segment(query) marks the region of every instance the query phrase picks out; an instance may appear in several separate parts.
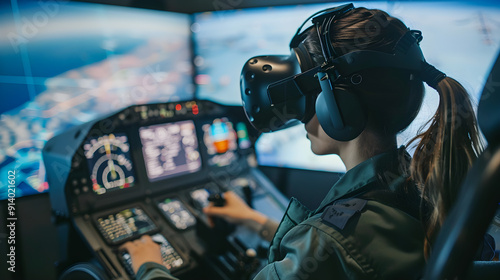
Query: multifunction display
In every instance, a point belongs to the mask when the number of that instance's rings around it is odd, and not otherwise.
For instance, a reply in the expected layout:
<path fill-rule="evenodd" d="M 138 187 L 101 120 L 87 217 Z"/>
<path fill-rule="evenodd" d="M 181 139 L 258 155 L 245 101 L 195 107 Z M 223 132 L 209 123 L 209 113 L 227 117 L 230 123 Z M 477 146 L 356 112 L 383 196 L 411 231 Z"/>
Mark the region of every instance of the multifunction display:
<path fill-rule="evenodd" d="M 150 126 L 140 128 L 139 132 L 142 145 L 142 149 L 148 178 L 152 182 L 176 176 L 195 172 L 201 170 L 201 161 L 194 123 L 190 120 L 188 121 L 183 121 Z"/>
<path fill-rule="evenodd" d="M 151 232 L 157 229 L 157 227 L 146 213 L 141 208 L 135 207 L 120 211 L 120 212 L 99 217 L 96 222 L 99 230 L 108 243 L 117 244 L 121 242 L 140 235 Z"/>
<path fill-rule="evenodd" d="M 130 155 L 130 147 L 126 134 L 116 133 L 88 139 L 83 146 L 89 169 L 92 183 L 92 188 L 94 192 L 100 195 L 113 190 L 128 188 L 133 186 L 135 181 L 133 167 Z"/>
<path fill-rule="evenodd" d="M 233 162 L 237 157 L 236 151 L 237 149 L 237 135 L 232 123 L 226 118 L 217 118 L 210 123 L 203 125 L 202 129 L 204 133 L 203 138 L 204 143 L 207 149 L 209 165 L 216 166 L 226 166 Z"/>

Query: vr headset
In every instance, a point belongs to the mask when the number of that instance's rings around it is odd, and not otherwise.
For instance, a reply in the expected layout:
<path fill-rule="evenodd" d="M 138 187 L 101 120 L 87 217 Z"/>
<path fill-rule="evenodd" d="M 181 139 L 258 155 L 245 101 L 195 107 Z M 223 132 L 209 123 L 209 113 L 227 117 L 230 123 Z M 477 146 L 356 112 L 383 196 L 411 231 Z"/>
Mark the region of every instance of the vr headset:
<path fill-rule="evenodd" d="M 359 72 L 366 69 L 382 67 L 414 71 L 420 73 L 426 64 L 419 44 L 422 39 L 421 31 L 410 30 L 399 39 L 392 53 L 367 50 L 353 51 L 341 56 L 336 53 L 330 42 L 330 27 L 354 8 L 352 3 L 317 12 L 308 18 L 298 29 L 290 43 L 291 55 L 273 55 L 252 57 L 244 65 L 240 78 L 241 95 L 245 111 L 249 120 L 256 129 L 262 132 L 276 131 L 300 123 L 307 123 L 316 114 L 323 129 L 332 138 L 341 141 L 348 141 L 357 137 L 364 129 L 366 122 L 364 111 L 356 95 L 348 91 L 347 87 L 361 84 L 363 79 Z M 324 61 L 320 66 L 316 65 L 303 43 L 308 33 L 314 26 L 317 30 L 323 55 Z M 312 25 L 301 32 L 302 28 L 312 17 Z"/>

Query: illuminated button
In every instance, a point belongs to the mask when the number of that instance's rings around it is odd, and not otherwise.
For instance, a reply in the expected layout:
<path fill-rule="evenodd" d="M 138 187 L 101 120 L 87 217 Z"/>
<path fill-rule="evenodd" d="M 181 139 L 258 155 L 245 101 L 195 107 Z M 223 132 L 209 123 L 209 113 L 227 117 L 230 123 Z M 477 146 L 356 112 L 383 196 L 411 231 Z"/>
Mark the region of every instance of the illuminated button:
<path fill-rule="evenodd" d="M 86 193 L 87 192 L 89 191 L 89 187 L 88 186 L 84 186 L 82 189 L 82 191 Z"/>
<path fill-rule="evenodd" d="M 256 249 L 250 248 L 245 251 L 247 252 L 245 252 L 248 257 L 253 258 L 257 256 L 257 252 L 254 250 Z"/>
<path fill-rule="evenodd" d="M 171 248 L 167 248 L 165 251 L 166 254 L 171 254 L 173 251 L 173 249 Z"/>

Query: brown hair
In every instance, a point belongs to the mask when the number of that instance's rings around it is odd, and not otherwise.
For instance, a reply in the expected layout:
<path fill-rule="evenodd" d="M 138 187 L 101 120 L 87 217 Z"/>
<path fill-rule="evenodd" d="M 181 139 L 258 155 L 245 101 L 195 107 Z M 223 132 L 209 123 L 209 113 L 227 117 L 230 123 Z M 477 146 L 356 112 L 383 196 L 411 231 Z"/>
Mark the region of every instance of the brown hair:
<path fill-rule="evenodd" d="M 427 257 L 430 253 L 430 247 L 441 225 L 452 206 L 467 171 L 482 149 L 473 108 L 468 93 L 456 80 L 446 77 L 435 87 L 440 97 L 438 109 L 428 124 L 420 129 L 419 134 L 410 141 L 409 145 L 418 142 L 410 168 L 410 179 L 420 189 L 424 204 L 429 209 L 427 214 L 422 217 L 426 233 L 424 253 Z M 368 129 L 374 130 L 383 136 L 394 136 L 409 126 L 419 112 L 424 92 L 423 83 L 419 74 L 395 69 L 371 69 L 362 72 L 364 86 L 351 87 L 352 91 L 359 96 L 369 117 Z M 331 43 L 336 53 L 340 55 L 357 50 L 374 50 L 391 53 L 398 40 L 409 30 L 402 22 L 382 11 L 374 9 L 356 8 L 331 25 L 330 35 Z M 304 42 L 316 63 L 321 64 L 324 60 L 316 31 L 313 27 Z"/>
<path fill-rule="evenodd" d="M 426 225 L 427 237 L 425 251 L 427 257 L 430 253 L 430 246 L 455 201 L 462 182 L 468 170 L 483 148 L 477 127 L 476 118 L 467 91 L 454 79 L 446 77 L 438 84 L 436 89 L 440 96 L 440 100 L 437 111 L 429 122 L 430 126 L 426 131 L 422 131 L 409 142 L 411 143 L 420 140 L 417 145 L 411 165 L 411 178 L 418 184 L 422 191 L 422 195 L 432 207 Z"/>

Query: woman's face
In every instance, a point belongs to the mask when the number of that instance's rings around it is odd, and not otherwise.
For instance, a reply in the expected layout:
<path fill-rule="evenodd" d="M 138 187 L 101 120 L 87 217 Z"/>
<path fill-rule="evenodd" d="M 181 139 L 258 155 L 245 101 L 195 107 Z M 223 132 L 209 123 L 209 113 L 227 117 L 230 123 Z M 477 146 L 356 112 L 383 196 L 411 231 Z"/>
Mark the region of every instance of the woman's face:
<path fill-rule="evenodd" d="M 329 136 L 326 133 L 322 128 L 317 118 L 316 113 L 311 120 L 307 124 L 306 122 L 305 128 L 307 132 L 307 137 L 311 143 L 311 149 L 314 153 L 318 155 L 335 154 L 339 154 L 339 142 L 333 139 Z"/>

